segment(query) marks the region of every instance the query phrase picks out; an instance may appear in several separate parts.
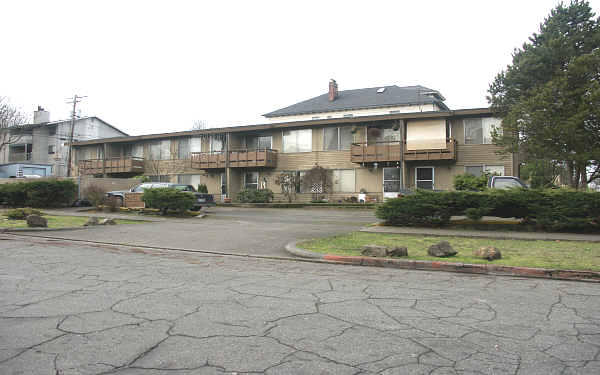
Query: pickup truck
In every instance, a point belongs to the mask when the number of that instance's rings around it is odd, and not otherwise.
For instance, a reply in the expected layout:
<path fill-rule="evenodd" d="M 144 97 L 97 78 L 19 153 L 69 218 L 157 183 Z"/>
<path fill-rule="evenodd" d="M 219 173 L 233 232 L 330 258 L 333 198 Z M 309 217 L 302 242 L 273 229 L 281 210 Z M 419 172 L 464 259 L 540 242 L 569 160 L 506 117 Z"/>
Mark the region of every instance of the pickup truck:
<path fill-rule="evenodd" d="M 528 185 L 519 178 L 512 176 L 490 176 L 488 180 L 488 188 L 497 189 L 522 188 L 527 189 Z"/>
<path fill-rule="evenodd" d="M 192 209 L 193 210 L 199 210 L 204 206 L 215 206 L 214 197 L 212 194 L 198 193 L 192 185 L 169 183 L 150 182 L 148 183 L 143 183 L 128 190 L 112 191 L 106 193 L 107 197 L 116 197 L 119 201 L 119 202 L 122 207 L 124 200 L 124 195 L 128 193 L 143 193 L 145 189 L 158 188 L 174 188 L 181 191 L 193 193 L 196 198 L 196 203 Z"/>

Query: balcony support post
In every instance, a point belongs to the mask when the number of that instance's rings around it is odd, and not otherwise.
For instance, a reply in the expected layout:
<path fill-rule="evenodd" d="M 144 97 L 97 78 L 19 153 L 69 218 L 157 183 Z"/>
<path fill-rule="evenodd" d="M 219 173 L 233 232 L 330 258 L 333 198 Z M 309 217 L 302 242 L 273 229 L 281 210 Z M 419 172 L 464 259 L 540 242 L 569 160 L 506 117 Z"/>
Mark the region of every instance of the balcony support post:
<path fill-rule="evenodd" d="M 406 185 L 405 186 L 406 174 L 406 165 L 404 156 L 406 144 L 405 135 L 405 120 L 397 120 L 401 123 L 399 125 L 400 137 L 400 153 L 401 175 L 401 181 L 400 186 L 403 191 Z"/>
<path fill-rule="evenodd" d="M 106 170 L 106 160 L 108 156 L 108 144 L 106 143 L 103 144 L 104 152 L 102 163 L 102 174 L 105 179 L 107 177 Z"/>

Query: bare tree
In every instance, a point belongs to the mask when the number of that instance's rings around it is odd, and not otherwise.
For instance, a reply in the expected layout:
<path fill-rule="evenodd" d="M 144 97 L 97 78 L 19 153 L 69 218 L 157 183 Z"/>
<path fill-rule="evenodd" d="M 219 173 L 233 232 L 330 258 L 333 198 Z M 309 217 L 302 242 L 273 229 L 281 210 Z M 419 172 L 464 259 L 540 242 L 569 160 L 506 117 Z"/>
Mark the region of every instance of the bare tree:
<path fill-rule="evenodd" d="M 193 125 L 192 130 L 202 130 L 210 128 L 210 127 L 206 121 L 202 120 L 196 120 Z"/>
<path fill-rule="evenodd" d="M 16 108 L 11 105 L 6 98 L 0 96 L 0 154 L 5 150 L 3 149 L 11 144 L 19 142 L 23 134 L 22 125 L 26 124 L 27 118 L 26 116 Z"/>
<path fill-rule="evenodd" d="M 332 170 L 328 170 L 316 164 L 313 168 L 305 172 L 305 174 L 301 182 L 304 191 L 310 191 L 313 195 L 313 200 L 317 201 L 321 201 L 323 195 L 331 193 L 333 185 L 332 180 Z"/>
<path fill-rule="evenodd" d="M 282 193 L 288 200 L 290 204 L 296 197 L 296 189 L 300 182 L 299 177 L 295 171 L 283 171 L 276 177 L 275 182 L 278 185 L 280 185 Z"/>

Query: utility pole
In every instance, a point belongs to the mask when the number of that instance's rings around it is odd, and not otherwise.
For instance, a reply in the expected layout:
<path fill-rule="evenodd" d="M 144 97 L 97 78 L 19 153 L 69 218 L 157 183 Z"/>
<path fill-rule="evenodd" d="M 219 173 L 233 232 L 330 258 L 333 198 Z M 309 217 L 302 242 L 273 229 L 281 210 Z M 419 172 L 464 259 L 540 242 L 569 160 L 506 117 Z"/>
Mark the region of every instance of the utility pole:
<path fill-rule="evenodd" d="M 70 134 L 69 139 L 69 144 L 67 160 L 67 177 L 69 177 L 71 173 L 72 148 L 73 139 L 76 116 L 76 105 L 82 100 L 80 99 L 84 98 L 88 96 L 82 96 L 74 95 L 73 98 L 68 98 L 69 101 L 65 103 L 69 104 L 73 104 L 72 112 L 71 117 Z"/>

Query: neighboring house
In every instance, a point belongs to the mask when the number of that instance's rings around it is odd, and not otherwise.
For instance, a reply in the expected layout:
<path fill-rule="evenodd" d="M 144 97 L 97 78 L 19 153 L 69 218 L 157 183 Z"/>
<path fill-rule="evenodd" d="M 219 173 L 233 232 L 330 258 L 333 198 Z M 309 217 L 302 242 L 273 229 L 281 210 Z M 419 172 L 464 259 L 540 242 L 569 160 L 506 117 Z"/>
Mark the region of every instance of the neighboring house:
<path fill-rule="evenodd" d="M 16 142 L 8 145 L 0 153 L 0 166 L 5 166 L 9 164 L 23 166 L 29 171 L 35 170 L 36 165 L 47 165 L 51 166 L 50 174 L 45 175 L 62 176 L 67 176 L 68 143 L 71 133 L 71 120 L 50 121 L 50 113 L 39 107 L 34 113 L 34 120 L 32 124 L 28 124 L 19 128 L 20 136 Z M 128 135 L 97 117 L 83 117 L 75 120 L 73 131 L 73 141 L 81 141 Z M 18 177 L 12 172 L 24 171 L 18 168 L 0 168 L 0 177 Z M 11 171 L 6 176 L 1 170 Z M 41 169 L 37 169 L 41 174 Z"/>
<path fill-rule="evenodd" d="M 491 144 L 491 130 L 500 124 L 488 108 L 449 110 L 443 103 L 443 98 L 438 92 L 418 86 L 407 88 L 388 86 L 384 90 L 368 89 L 336 92 L 338 88 L 330 82 L 330 92 L 326 97 L 328 104 L 323 102 L 322 96 L 315 98 L 312 113 L 308 101 L 266 114 L 279 122 L 254 125 L 77 142 L 74 147 L 73 173 L 127 177 L 142 173 L 151 176 L 152 180 L 207 185 L 210 193 L 235 198 L 236 193 L 245 188 L 269 188 L 275 192 L 277 201 L 283 199 L 275 178 L 283 171 L 295 171 L 299 177 L 316 165 L 331 170 L 334 182 L 330 200 L 337 201 L 349 196 L 355 196 L 363 189 L 378 200 L 394 196 L 406 189 L 416 188 L 442 190 L 452 189 L 454 175 L 465 173 L 479 174 L 488 171 L 504 175 L 517 174 L 517 159 L 511 155 L 498 155 L 499 147 Z M 352 107 L 343 102 L 344 112 L 354 112 L 353 116 L 328 117 L 326 110 L 323 106 L 333 107 L 336 100 L 353 96 Z M 298 187 L 298 201 L 309 201 L 312 195 Z M 367 108 L 383 113 L 355 115 Z M 389 90 L 390 97 L 377 104 L 382 95 Z M 291 116 L 309 116 L 309 118 L 290 121 Z M 408 99 L 412 95 L 422 103 Z M 397 94 L 410 90 L 411 95 Z"/>

